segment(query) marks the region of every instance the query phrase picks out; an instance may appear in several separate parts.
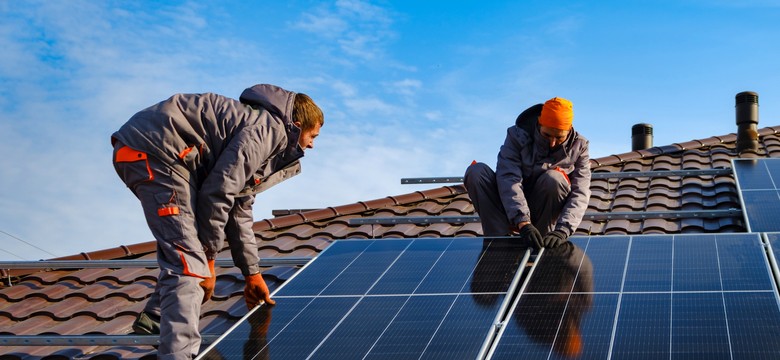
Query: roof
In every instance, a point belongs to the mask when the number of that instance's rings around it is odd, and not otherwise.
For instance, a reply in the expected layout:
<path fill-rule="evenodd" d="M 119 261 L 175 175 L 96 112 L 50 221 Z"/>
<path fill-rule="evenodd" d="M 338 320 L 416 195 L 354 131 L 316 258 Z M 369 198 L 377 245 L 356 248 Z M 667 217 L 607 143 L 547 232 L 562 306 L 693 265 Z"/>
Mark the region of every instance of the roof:
<path fill-rule="evenodd" d="M 13 280 L 11 286 L 0 284 L 0 335 L 119 335 L 131 332 L 130 326 L 155 286 L 158 270 L 153 268 L 119 268 L 111 269 L 52 270 L 44 269 L 0 271 L 3 278 Z M 314 257 L 337 238 L 481 237 L 481 226 L 477 222 L 380 225 L 376 224 L 350 225 L 349 220 L 355 218 L 409 216 L 459 216 L 474 215 L 474 209 L 463 185 L 452 185 L 351 204 L 289 214 L 256 222 L 253 227 L 257 238 L 260 258 Z M 715 175 L 593 178 L 588 213 L 599 213 L 631 211 L 706 210 L 740 209 L 740 204 L 734 177 L 731 173 Z M 759 129 L 759 150 L 736 154 L 736 133 L 592 159 L 591 164 L 593 174 L 674 170 L 730 169 L 732 158 L 780 157 L 780 126 Z M 622 234 L 744 232 L 746 228 L 741 213 L 730 216 L 711 218 L 669 218 L 584 220 L 577 229 L 577 234 L 585 235 Z M 200 327 L 203 334 L 221 334 L 246 313 L 243 297 L 243 278 L 238 268 L 217 268 L 217 283 L 214 298 L 203 306 Z M 150 346 L 0 346 L 0 358 L 111 358 L 132 359 L 155 358 L 155 349 Z M 71 260 L 133 259 L 155 260 L 154 241 L 61 258 Z M 272 292 L 298 269 L 294 266 L 263 267 L 263 274 Z M 219 257 L 230 258 L 227 247 L 220 252 Z"/>

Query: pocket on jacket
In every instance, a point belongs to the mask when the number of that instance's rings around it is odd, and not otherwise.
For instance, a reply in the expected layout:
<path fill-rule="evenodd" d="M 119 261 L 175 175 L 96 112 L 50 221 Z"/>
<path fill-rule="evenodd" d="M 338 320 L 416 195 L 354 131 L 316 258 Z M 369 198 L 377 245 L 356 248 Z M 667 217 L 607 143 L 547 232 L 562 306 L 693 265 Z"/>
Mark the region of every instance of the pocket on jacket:
<path fill-rule="evenodd" d="M 147 182 L 154 180 L 154 175 L 149 164 L 148 155 L 144 152 L 132 149 L 125 145 L 114 152 L 114 167 L 119 177 L 121 178 L 128 188 L 133 189 L 140 183 Z"/>

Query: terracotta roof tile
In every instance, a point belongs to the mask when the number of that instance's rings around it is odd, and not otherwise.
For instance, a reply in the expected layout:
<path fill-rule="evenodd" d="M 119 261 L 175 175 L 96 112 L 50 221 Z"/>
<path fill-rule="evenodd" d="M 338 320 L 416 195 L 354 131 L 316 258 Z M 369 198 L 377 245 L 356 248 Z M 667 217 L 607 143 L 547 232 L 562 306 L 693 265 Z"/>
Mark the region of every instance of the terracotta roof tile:
<path fill-rule="evenodd" d="M 400 237 L 404 238 L 417 237 L 421 230 L 421 226 L 414 224 L 400 224 L 394 226 L 390 229 L 384 233 L 384 237 Z"/>
<path fill-rule="evenodd" d="M 306 222 L 312 222 L 320 220 L 325 219 L 331 218 L 338 215 L 338 211 L 331 207 L 330 208 L 308 211 L 301 214 Z"/>
<path fill-rule="evenodd" d="M 617 219 L 619 220 L 609 220 L 605 226 L 604 235 L 623 234 L 636 234 L 640 232 L 641 225 L 641 221 L 635 220 Z"/>
<path fill-rule="evenodd" d="M 38 296 L 33 296 L 25 298 L 24 301 L 0 304 L 0 316 L 6 316 L 16 321 L 25 320 L 35 315 L 35 313 L 49 306 L 50 302 L 42 295 Z"/>
<path fill-rule="evenodd" d="M 454 236 L 458 228 L 449 224 L 441 223 L 435 223 L 437 224 L 432 224 L 424 228 L 419 234 L 420 237 L 449 237 Z"/>
<path fill-rule="evenodd" d="M 4 328 L 4 332 L 16 335 L 37 335 L 49 328 L 53 326 L 61 323 L 61 322 L 47 314 L 28 316 L 23 322 L 17 322 Z"/>
<path fill-rule="evenodd" d="M 482 228 L 481 223 L 466 223 L 456 231 L 456 236 L 471 237 L 476 237 L 482 235 Z"/>
<path fill-rule="evenodd" d="M 644 220 L 643 225 L 643 232 L 654 233 L 673 233 L 679 231 L 680 227 L 679 223 L 677 221 L 666 219 L 655 218 L 651 219 Z"/>

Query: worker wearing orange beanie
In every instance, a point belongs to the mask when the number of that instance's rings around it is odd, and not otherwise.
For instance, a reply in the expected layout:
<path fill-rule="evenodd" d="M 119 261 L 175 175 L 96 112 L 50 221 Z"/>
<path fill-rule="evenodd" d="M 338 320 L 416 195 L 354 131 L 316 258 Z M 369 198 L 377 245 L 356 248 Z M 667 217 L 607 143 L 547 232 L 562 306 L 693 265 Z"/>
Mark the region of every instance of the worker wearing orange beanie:
<path fill-rule="evenodd" d="M 464 178 L 464 184 L 480 218 L 485 236 L 518 235 L 537 247 L 554 248 L 565 242 L 576 230 L 584 215 L 590 195 L 589 141 L 573 129 L 574 114 L 572 102 L 563 98 L 555 97 L 542 104 L 537 104 L 523 111 L 518 117 L 515 124 L 508 129 L 506 139 L 498 154 L 497 166 L 495 173 L 487 164 L 474 162 L 467 168 Z"/>

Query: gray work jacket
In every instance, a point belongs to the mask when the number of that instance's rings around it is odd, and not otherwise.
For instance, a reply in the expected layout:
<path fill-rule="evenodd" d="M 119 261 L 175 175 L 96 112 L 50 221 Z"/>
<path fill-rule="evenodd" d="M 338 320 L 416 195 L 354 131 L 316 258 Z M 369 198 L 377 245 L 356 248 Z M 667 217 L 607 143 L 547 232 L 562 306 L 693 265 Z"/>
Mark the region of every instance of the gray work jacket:
<path fill-rule="evenodd" d="M 203 245 L 208 259 L 213 259 L 228 238 L 234 261 L 246 276 L 259 272 L 257 247 L 253 230 L 252 205 L 256 194 L 300 172 L 299 160 L 304 154 L 298 143 L 300 129 L 293 124 L 292 112 L 295 93 L 272 85 L 262 84 L 246 89 L 238 101 L 214 93 L 194 94 L 178 94 L 137 113 L 112 136 L 131 148 L 146 152 L 165 163 L 197 189 L 196 214 L 199 239 Z"/>
<path fill-rule="evenodd" d="M 531 222 L 530 211 L 524 191 L 529 191 L 541 173 L 559 167 L 567 174 L 571 184 L 571 191 L 566 200 L 555 228 L 569 235 L 573 234 L 582 219 L 587 208 L 590 195 L 590 182 L 591 176 L 589 159 L 588 140 L 573 129 L 565 142 L 555 150 L 550 149 L 547 142 L 535 126 L 532 135 L 515 125 L 507 129 L 507 135 L 498 155 L 496 174 L 498 191 L 510 223 L 515 225 L 525 221 Z"/>

